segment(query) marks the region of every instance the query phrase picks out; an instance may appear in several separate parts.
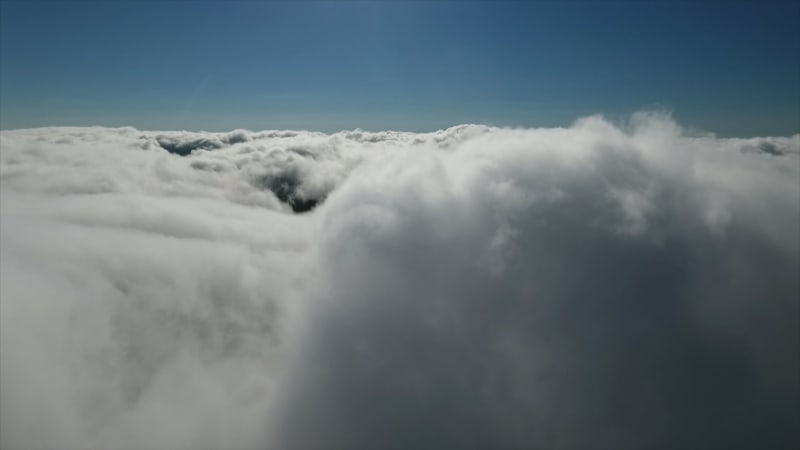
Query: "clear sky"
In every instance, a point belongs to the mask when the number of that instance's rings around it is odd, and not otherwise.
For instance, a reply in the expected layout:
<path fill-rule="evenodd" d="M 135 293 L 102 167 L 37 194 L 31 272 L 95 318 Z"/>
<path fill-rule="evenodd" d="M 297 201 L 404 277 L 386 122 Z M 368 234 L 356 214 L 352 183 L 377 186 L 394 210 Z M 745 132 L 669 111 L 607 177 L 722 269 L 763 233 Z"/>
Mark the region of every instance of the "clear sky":
<path fill-rule="evenodd" d="M 800 5 L 796 2 L 541 1 L 521 2 L 395 1 L 303 2 L 281 1 L 224 2 L 208 1 L 0 1 L 0 125 L 3 129 L 63 125 L 133 126 L 142 129 L 228 130 L 233 128 L 264 129 L 285 128 L 330 131 L 355 128 L 427 131 L 465 122 L 510 126 L 557 126 L 594 112 L 618 119 L 641 109 L 669 109 L 682 124 L 728 136 L 785 135 L 800 133 Z"/>

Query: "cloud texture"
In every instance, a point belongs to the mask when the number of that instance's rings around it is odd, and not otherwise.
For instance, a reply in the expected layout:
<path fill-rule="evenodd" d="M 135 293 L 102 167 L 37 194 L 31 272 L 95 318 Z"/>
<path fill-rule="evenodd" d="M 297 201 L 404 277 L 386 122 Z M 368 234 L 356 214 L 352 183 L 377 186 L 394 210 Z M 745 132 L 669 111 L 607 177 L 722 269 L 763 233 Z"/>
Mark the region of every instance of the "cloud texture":
<path fill-rule="evenodd" d="M 287 131 L 205 133 L 140 131 L 129 128 L 59 128 L 3 131 L 0 135 L 0 442 L 3 448 L 717 448 L 792 447 L 799 444 L 800 394 L 800 136 L 736 139 L 689 135 L 667 117 L 639 113 L 622 125 L 591 116 L 563 129 L 503 129 L 468 124 L 432 133 L 347 131 L 333 134 Z"/>

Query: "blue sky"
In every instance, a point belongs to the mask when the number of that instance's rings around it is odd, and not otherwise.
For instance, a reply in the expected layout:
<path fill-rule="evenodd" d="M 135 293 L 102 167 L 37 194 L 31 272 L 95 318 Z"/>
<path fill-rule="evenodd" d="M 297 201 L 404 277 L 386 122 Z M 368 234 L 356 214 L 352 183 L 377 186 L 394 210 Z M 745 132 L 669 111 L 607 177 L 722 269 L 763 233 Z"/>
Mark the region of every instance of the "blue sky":
<path fill-rule="evenodd" d="M 465 122 L 509 126 L 565 126 L 578 117 L 598 112 L 617 119 L 641 109 L 670 109 L 682 124 L 727 136 L 786 135 L 800 132 L 800 6 L 792 2 L 543 1 L 519 2 L 396 1 L 392 2 L 245 2 L 177 1 L 50 2 L 1 0 L 0 7 L 0 125 L 3 129 L 58 125 L 134 126 L 143 129 L 229 130 L 234 128 L 263 129 L 286 128 L 328 131 L 357 128 L 427 131 Z"/>

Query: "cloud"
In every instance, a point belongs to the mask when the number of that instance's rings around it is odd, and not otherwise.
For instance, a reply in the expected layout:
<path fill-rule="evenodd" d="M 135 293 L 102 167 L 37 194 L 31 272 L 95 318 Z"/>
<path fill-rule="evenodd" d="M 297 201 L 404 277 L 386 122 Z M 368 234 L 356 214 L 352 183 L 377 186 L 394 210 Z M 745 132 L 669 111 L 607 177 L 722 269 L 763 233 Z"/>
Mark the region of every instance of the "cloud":
<path fill-rule="evenodd" d="M 133 129 L 67 128 L 3 131 L 0 137 L 2 356 L 0 394 L 2 447 L 161 448 L 487 448 L 709 448 L 792 447 L 800 443 L 800 361 L 800 136 L 741 139 L 688 135 L 666 116 L 639 113 L 620 126 L 592 116 L 563 129 L 505 129 L 468 124 L 432 133 L 346 131 L 329 135 L 299 131 L 207 133 L 137 131 Z"/>

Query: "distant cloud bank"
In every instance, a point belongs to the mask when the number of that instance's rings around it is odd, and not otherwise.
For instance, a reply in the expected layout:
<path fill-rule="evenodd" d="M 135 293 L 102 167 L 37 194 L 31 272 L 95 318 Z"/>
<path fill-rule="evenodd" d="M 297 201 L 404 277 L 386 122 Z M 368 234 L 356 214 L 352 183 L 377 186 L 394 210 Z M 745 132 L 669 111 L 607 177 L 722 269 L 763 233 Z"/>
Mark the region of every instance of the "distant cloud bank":
<path fill-rule="evenodd" d="M 431 133 L 345 131 L 333 134 L 300 131 L 156 132 L 124 128 L 49 128 L 1 131 L 0 145 L 0 447 L 11 448 L 796 448 L 800 439 L 800 136 L 733 139 L 689 135 L 668 117 L 641 112 L 622 125 L 595 116 L 582 119 L 569 128 L 506 129 L 469 124 Z"/>

